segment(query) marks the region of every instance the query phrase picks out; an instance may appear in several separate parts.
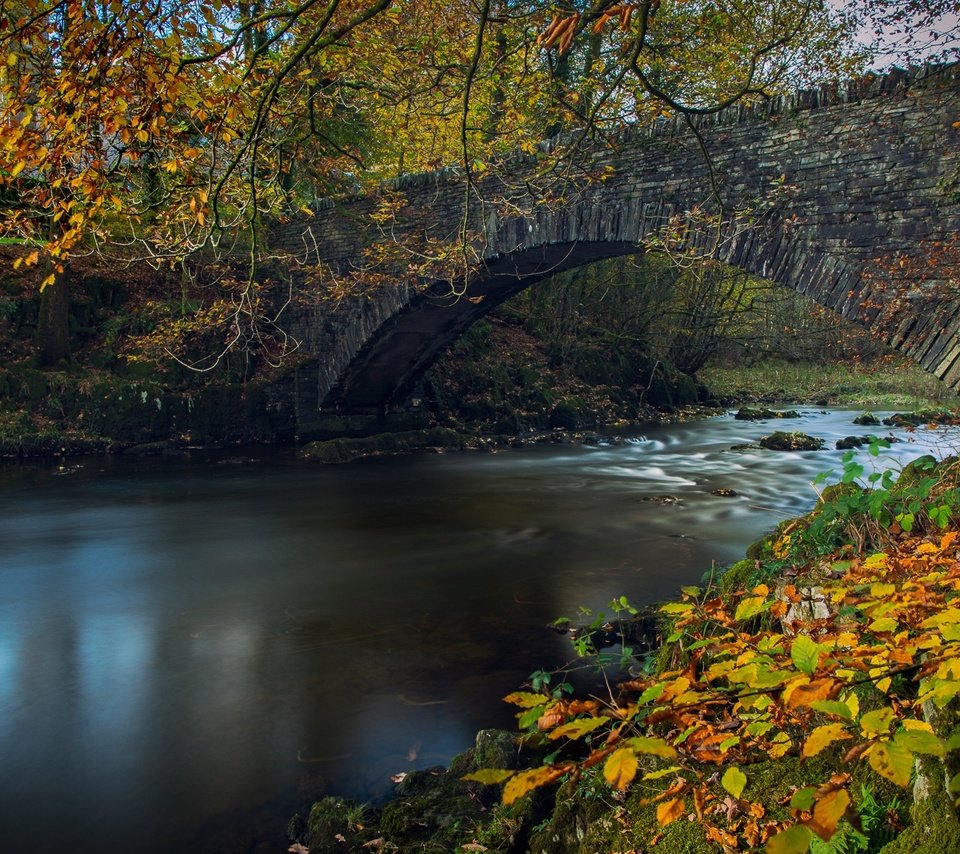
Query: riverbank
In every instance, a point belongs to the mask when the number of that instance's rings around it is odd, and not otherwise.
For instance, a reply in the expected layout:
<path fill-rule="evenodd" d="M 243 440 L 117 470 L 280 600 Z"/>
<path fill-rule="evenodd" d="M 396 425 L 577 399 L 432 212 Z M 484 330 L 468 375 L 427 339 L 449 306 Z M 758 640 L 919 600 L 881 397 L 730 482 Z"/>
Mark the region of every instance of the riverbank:
<path fill-rule="evenodd" d="M 631 668 L 602 695 L 575 697 L 545 675 L 506 699 L 518 708 L 519 734 L 481 732 L 475 747 L 444 767 L 399 776 L 393 800 L 376 810 L 328 797 L 290 825 L 294 851 L 484 851 L 583 854 L 604 851 L 710 852 L 720 850 L 783 852 L 832 851 L 938 854 L 960 851 L 960 830 L 950 790 L 958 781 L 955 697 L 960 693 L 960 635 L 952 602 L 960 588 L 958 529 L 960 464 L 926 457 L 905 466 L 895 483 L 883 476 L 876 491 L 860 491 L 868 478 L 855 460 L 847 461 L 843 486 L 828 488 L 812 514 L 783 523 L 726 573 L 660 607 L 658 649 L 653 656 L 633 656 Z M 613 623 L 631 620 L 629 604 L 621 601 Z"/>

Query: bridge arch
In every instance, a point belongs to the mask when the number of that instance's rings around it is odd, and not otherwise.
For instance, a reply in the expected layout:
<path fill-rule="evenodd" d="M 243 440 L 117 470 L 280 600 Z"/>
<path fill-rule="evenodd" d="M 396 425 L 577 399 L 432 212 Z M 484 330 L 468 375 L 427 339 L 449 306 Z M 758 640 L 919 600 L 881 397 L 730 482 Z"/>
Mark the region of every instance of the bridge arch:
<path fill-rule="evenodd" d="M 450 298 L 450 285 L 440 281 L 427 289 L 412 287 L 398 267 L 396 283 L 334 306 L 321 303 L 293 314 L 289 330 L 317 360 L 299 369 L 293 398 L 299 432 L 308 432 L 312 417 L 331 412 L 376 412 L 395 405 L 440 352 L 495 305 L 545 277 L 592 261 L 633 253 L 651 241 L 676 239 L 686 250 L 708 256 L 807 295 L 826 308 L 864 326 L 952 386 L 960 388 L 960 130 L 960 74 L 956 66 L 919 73 L 902 72 L 840 88 L 798 95 L 699 119 L 693 132 L 680 121 L 627 130 L 612 144 L 580 152 L 577 168 L 598 178 L 565 187 L 561 203 L 542 204 L 524 197 L 527 175 L 539 174 L 537 157 L 520 157 L 507 164 L 516 182 L 494 176 L 476 184 L 478 200 L 467 214 L 480 256 L 460 297 Z M 334 272 L 347 270 L 367 247 L 385 238 L 369 221 L 378 199 L 366 197 L 341 205 L 323 204 L 311 219 L 285 224 L 274 234 L 274 246 Z M 454 170 L 402 178 L 391 189 L 404 197 L 404 207 L 392 230 L 400 241 L 422 235 L 453 242 L 464 216 L 464 181 Z"/>

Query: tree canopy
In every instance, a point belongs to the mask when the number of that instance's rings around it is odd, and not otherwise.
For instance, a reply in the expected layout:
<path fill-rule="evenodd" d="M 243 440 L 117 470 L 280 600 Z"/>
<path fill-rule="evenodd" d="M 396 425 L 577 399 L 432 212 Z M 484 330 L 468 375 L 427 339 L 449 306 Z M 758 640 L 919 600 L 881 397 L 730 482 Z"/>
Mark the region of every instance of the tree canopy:
<path fill-rule="evenodd" d="M 470 180 L 500 152 L 526 148 L 562 130 L 594 136 L 666 113 L 696 114 L 856 72 L 869 57 L 852 39 L 857 25 L 890 21 L 912 28 L 918 9 L 925 24 L 957 4 L 891 0 L 836 9 L 823 0 L 636 0 L 632 2 L 555 0 L 220 0 L 173 3 L 152 0 L 0 0 L 0 238 L 24 243 L 26 251 L 12 263 L 41 266 L 43 287 L 56 283 L 71 258 L 88 252 L 171 266 L 202 253 L 207 258 L 242 249 L 255 264 L 262 256 L 261 223 L 307 210 L 317 198 L 349 194 L 397 175 L 458 163 Z"/>

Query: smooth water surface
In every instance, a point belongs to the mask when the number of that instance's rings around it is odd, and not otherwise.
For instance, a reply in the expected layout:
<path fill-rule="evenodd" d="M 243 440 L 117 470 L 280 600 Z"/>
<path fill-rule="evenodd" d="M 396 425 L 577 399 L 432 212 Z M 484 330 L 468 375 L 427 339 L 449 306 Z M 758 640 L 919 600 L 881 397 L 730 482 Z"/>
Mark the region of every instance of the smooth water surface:
<path fill-rule="evenodd" d="M 664 599 L 711 568 L 738 560 L 749 541 L 814 505 L 813 476 L 839 463 L 840 451 L 795 454 L 728 450 L 777 429 L 801 429 L 829 440 L 865 430 L 851 426 L 853 413 L 836 411 L 775 423 L 737 423 L 730 416 L 659 427 L 622 446 L 546 446 L 496 453 L 426 454 L 327 467 L 297 463 L 290 452 L 252 452 L 256 458 L 79 459 L 70 474 L 54 465 L 9 466 L 0 474 L 0 849 L 15 852 L 284 851 L 287 818 L 327 792 L 373 801 L 390 793 L 390 774 L 445 762 L 472 743 L 477 728 L 514 725 L 511 709 L 498 700 L 538 667 L 555 668 L 571 655 L 566 639 L 544 628 L 552 619 L 626 595 L 636 604 Z M 912 442 L 894 446 L 891 454 L 908 459 L 929 448 L 951 452 L 955 434 L 894 431 Z M 721 486 L 737 491 L 735 498 L 710 494 Z"/>

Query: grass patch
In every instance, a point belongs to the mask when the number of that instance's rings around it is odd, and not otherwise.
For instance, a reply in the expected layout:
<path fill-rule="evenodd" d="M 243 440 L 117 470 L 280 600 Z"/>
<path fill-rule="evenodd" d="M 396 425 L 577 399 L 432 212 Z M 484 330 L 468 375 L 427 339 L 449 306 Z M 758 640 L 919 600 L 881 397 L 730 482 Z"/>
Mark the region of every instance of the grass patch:
<path fill-rule="evenodd" d="M 750 401 L 842 405 L 884 409 L 909 409 L 935 406 L 953 408 L 960 407 L 960 397 L 935 377 L 914 364 L 901 359 L 886 358 L 870 364 L 837 363 L 819 364 L 768 362 L 747 367 L 707 366 L 697 376 L 719 400 L 726 401 Z"/>

